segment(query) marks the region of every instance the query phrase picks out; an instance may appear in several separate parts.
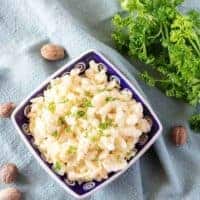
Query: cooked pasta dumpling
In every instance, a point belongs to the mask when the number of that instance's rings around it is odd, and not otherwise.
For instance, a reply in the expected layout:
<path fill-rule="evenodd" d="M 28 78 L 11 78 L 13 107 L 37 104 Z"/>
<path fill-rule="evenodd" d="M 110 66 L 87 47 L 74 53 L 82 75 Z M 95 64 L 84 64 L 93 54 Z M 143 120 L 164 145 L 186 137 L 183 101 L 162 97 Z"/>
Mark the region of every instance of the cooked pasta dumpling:
<path fill-rule="evenodd" d="M 106 69 L 94 61 L 90 61 L 89 67 L 85 72 L 80 74 L 80 69 L 76 68 L 66 75 L 52 80 L 49 86 L 44 92 L 43 96 L 35 98 L 31 100 L 31 110 L 28 115 L 29 119 L 29 124 L 30 134 L 33 136 L 35 144 L 47 162 L 51 163 L 54 169 L 58 174 L 62 175 L 66 174 L 69 180 L 83 182 L 93 180 L 99 181 L 107 178 L 109 173 L 121 170 L 126 167 L 129 159 L 135 155 L 136 151 L 135 145 L 138 141 L 141 134 L 149 132 L 152 127 L 144 117 L 142 104 L 133 99 L 129 90 L 120 90 L 119 82 L 114 79 L 108 80 Z"/>

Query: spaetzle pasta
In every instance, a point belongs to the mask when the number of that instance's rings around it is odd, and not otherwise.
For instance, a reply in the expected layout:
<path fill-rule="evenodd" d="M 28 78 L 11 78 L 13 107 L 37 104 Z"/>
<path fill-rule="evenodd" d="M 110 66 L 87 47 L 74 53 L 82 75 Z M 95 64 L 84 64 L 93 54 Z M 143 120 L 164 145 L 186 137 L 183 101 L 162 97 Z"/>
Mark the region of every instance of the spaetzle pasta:
<path fill-rule="evenodd" d="M 55 171 L 61 175 L 66 174 L 69 180 L 74 181 L 85 181 L 106 179 L 109 173 L 121 170 L 127 166 L 127 160 L 134 156 L 136 152 L 135 145 L 142 133 L 147 133 L 151 129 L 150 125 L 143 115 L 143 108 L 141 104 L 133 99 L 130 92 L 126 90 L 119 90 L 119 83 L 114 79 L 109 81 L 106 73 L 106 69 L 100 68 L 98 63 L 90 61 L 88 69 L 80 76 L 80 69 L 74 69 L 67 75 L 52 80 L 49 88 L 45 90 L 43 96 L 32 99 L 31 110 L 29 114 L 29 128 L 34 140 L 35 144 L 47 161 L 52 164 Z"/>

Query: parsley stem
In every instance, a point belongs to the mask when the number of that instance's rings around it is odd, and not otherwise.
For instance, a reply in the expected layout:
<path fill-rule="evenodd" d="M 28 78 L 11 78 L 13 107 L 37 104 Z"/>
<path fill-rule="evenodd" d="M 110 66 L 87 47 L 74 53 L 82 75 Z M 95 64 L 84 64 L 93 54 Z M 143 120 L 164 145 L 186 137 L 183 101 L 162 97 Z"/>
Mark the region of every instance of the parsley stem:
<path fill-rule="evenodd" d="M 197 36 L 196 34 L 195 37 L 195 41 L 198 47 L 198 48 L 200 52 L 200 41 L 198 37 Z"/>
<path fill-rule="evenodd" d="M 195 29 L 195 30 L 198 36 L 199 34 L 200 36 L 200 29 L 196 28 Z"/>
<path fill-rule="evenodd" d="M 200 80 L 198 81 L 197 82 L 192 84 L 192 86 L 199 85 L 200 84 Z"/>
<path fill-rule="evenodd" d="M 168 42 L 169 39 L 169 34 L 168 29 L 165 23 L 164 26 L 163 24 L 165 35 Z"/>
<path fill-rule="evenodd" d="M 194 49 L 198 55 L 199 56 L 200 56 L 200 52 L 197 47 L 195 43 L 189 38 L 189 41 Z"/>
<path fill-rule="evenodd" d="M 149 36 L 148 39 L 154 39 L 158 37 L 159 37 L 162 32 L 162 28 L 160 26 L 159 32 L 156 34 L 152 36 Z"/>
<path fill-rule="evenodd" d="M 166 83 L 170 83 L 170 81 L 168 80 L 167 80 L 158 79 L 154 81 L 156 82 L 160 82 L 163 83 L 161 82 Z"/>
<path fill-rule="evenodd" d="M 162 38 L 167 38 L 165 36 L 163 24 L 161 24 L 161 32 Z"/>
<path fill-rule="evenodd" d="M 145 55 L 145 60 L 147 57 L 147 53 L 145 41 L 144 40 L 143 47 L 143 51 Z"/>

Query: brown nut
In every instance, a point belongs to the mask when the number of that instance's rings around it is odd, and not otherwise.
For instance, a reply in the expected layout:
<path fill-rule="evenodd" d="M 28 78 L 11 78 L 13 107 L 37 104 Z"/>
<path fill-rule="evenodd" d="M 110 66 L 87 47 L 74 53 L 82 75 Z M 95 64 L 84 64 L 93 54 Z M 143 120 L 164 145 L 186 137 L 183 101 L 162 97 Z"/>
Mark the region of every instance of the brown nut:
<path fill-rule="evenodd" d="M 171 138 L 173 143 L 177 146 L 184 145 L 187 141 L 187 135 L 188 137 L 187 132 L 187 131 L 185 127 L 181 126 L 177 126 L 173 128 L 171 134 Z"/>
<path fill-rule="evenodd" d="M 65 51 L 64 48 L 55 44 L 45 44 L 47 45 L 43 45 L 41 49 L 41 53 L 42 57 L 50 61 L 54 61 L 63 59 L 65 55 Z"/>
<path fill-rule="evenodd" d="M 8 103 L 4 103 L 0 104 L 0 118 L 9 118 L 15 108 L 15 104 L 11 102 L 6 102 Z"/>
<path fill-rule="evenodd" d="M 22 195 L 21 191 L 17 190 L 19 189 L 13 188 L 7 188 L 0 191 L 0 200 L 20 200 L 22 199 Z"/>
<path fill-rule="evenodd" d="M 18 170 L 16 165 L 11 163 L 10 163 L 3 165 L 0 169 L 0 182 L 7 184 L 14 182 L 16 179 L 18 174 Z"/>

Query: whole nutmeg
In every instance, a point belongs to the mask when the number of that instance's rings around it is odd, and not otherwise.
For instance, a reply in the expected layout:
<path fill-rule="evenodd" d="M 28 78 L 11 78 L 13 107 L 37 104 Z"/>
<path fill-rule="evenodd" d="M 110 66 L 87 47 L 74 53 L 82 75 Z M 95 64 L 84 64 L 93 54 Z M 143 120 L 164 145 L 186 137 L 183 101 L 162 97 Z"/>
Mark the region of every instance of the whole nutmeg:
<path fill-rule="evenodd" d="M 4 103 L 0 104 L 0 118 L 9 118 L 15 108 L 15 104 L 11 102 L 6 102 L 8 103 Z"/>
<path fill-rule="evenodd" d="M 20 200 L 22 199 L 22 195 L 21 191 L 17 190 L 19 189 L 13 188 L 7 188 L 0 191 L 0 200 Z"/>
<path fill-rule="evenodd" d="M 7 163 L 9 164 L 4 164 L 0 169 L 0 182 L 7 184 L 14 182 L 16 179 L 18 174 L 18 170 L 16 165 L 11 163 Z"/>
<path fill-rule="evenodd" d="M 54 61 L 63 59 L 65 56 L 65 52 L 64 48 L 58 45 L 54 44 L 45 44 L 47 45 L 43 45 L 41 49 L 41 53 L 42 57 L 50 61 Z"/>
<path fill-rule="evenodd" d="M 188 137 L 187 132 L 187 131 L 185 127 L 183 126 L 177 126 L 173 128 L 171 134 L 171 138 L 173 142 L 176 146 L 184 145 L 187 141 L 187 135 Z"/>

